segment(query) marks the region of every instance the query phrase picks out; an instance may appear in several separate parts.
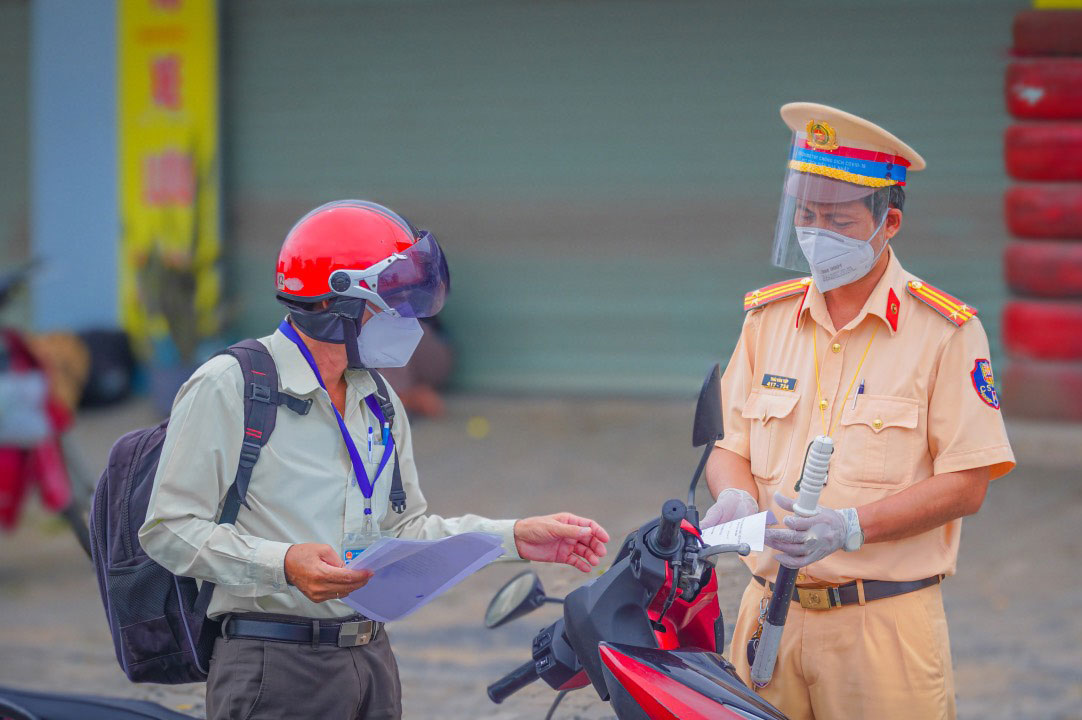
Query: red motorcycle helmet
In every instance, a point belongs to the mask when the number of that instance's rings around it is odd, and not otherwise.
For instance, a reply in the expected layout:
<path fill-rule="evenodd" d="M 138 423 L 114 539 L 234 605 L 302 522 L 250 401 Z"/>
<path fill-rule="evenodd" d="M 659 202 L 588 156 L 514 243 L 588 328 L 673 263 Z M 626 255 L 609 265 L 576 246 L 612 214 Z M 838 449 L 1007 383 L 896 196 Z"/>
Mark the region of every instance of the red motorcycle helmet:
<path fill-rule="evenodd" d="M 307 213 L 289 232 L 279 254 L 276 281 L 278 299 L 287 305 L 311 310 L 313 304 L 332 299 L 327 311 L 358 318 L 352 311 L 363 304 L 344 302 L 349 299 L 371 302 L 383 312 L 415 318 L 434 316 L 442 307 L 450 286 L 448 268 L 442 250 L 431 233 L 419 230 L 401 216 L 384 206 L 362 200 L 343 200 L 325 204 Z"/>
<path fill-rule="evenodd" d="M 449 271 L 441 248 L 432 233 L 419 230 L 398 214 L 381 205 L 361 200 L 342 200 L 323 205 L 306 214 L 289 232 L 279 254 L 276 279 L 277 299 L 289 309 L 292 323 L 310 337 L 328 343 L 345 344 L 350 367 L 363 367 L 356 347 L 367 304 L 393 317 L 412 318 L 431 317 L 440 311 L 450 289 Z"/>

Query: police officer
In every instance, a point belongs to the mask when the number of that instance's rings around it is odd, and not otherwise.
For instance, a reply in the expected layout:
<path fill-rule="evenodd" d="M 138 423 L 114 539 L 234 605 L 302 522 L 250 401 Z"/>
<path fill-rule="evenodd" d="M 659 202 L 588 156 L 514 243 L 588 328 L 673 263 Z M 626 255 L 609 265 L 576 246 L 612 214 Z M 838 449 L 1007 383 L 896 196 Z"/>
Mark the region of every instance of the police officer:
<path fill-rule="evenodd" d="M 507 558 L 567 563 L 585 572 L 598 564 L 609 536 L 596 522 L 567 513 L 516 520 L 490 520 L 473 514 L 451 519 L 428 513 L 413 456 L 411 430 L 398 397 L 389 390 L 395 421 L 385 424 L 372 400 L 377 386 L 367 368 L 403 366 L 422 335 L 417 319 L 439 312 L 450 286 L 446 261 L 436 239 L 383 206 L 361 201 L 341 201 L 317 207 L 293 226 L 282 247 L 277 266 L 277 295 L 289 313 L 276 332 L 261 339 L 277 366 L 281 392 L 312 403 L 307 415 L 279 410 L 274 430 L 254 467 L 244 506 L 233 524 L 215 524 L 221 503 L 236 473 L 244 434 L 242 372 L 234 359 L 221 355 L 204 364 L 180 390 L 175 400 L 140 541 L 148 555 L 174 573 L 216 583 L 208 615 L 223 620 L 223 637 L 216 641 L 207 684 L 207 718 L 397 718 L 402 715 L 397 665 L 382 625 L 358 616 L 340 599 L 368 583 L 370 572 L 346 569 L 344 561 L 384 535 L 426 540 L 472 530 L 500 534 Z M 405 508 L 388 508 L 395 462 L 405 495 Z"/>
<path fill-rule="evenodd" d="M 951 659 L 939 582 L 955 572 L 962 517 L 979 510 L 990 481 L 1009 472 L 1015 464 L 1001 417 L 986 338 L 975 308 L 903 270 L 893 245 L 902 226 L 905 182 L 926 163 L 913 149 L 883 128 L 849 113 L 819 104 L 791 103 L 780 112 L 793 134 L 772 258 L 781 268 L 810 270 L 811 276 L 775 283 L 745 295 L 745 323 L 722 382 L 726 435 L 711 455 L 706 478 L 716 501 L 703 520 L 705 526 L 768 509 L 784 522 L 767 530 L 767 550 L 745 560 L 754 576 L 744 593 L 732 643 L 732 659 L 744 681 L 749 681 L 748 643 L 757 637 L 779 563 L 800 570 L 772 681 L 760 691 L 791 718 L 954 718 L 955 706 Z M 831 435 L 836 446 L 817 514 L 807 519 L 791 514 L 806 449 L 816 435 Z"/>

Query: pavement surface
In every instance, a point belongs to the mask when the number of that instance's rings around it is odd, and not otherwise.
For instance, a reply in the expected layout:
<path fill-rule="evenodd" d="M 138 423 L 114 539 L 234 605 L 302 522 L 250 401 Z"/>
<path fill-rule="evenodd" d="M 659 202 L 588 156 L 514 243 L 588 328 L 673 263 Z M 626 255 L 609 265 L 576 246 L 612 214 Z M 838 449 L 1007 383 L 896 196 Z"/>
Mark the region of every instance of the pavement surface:
<path fill-rule="evenodd" d="M 1075 568 L 1082 553 L 1082 427 L 1053 424 L 1008 423 L 1020 468 L 992 486 L 981 513 L 966 521 L 958 573 L 944 585 L 957 683 L 959 716 L 963 718 L 1082 718 L 1082 596 Z M 690 446 L 691 402 L 452 397 L 446 419 L 414 423 L 418 461 L 431 510 L 448 516 L 473 511 L 500 518 L 569 510 L 598 519 L 616 539 L 654 515 L 665 499 L 682 495 L 698 458 Z M 0 685 L 144 698 L 202 718 L 204 686 L 139 686 L 130 684 L 116 665 L 92 569 L 62 522 L 31 506 L 17 531 L 0 539 Z M 405 718 L 542 718 L 554 694 L 546 687 L 531 686 L 498 707 L 487 701 L 484 686 L 527 658 L 532 634 L 557 616 L 554 606 L 493 632 L 482 628 L 483 612 L 493 593 L 523 566 L 497 563 L 478 573 L 440 599 L 389 629 L 401 668 Z M 134 402 L 112 409 L 83 414 L 75 436 L 91 467 L 102 468 L 111 443 L 125 431 L 157 421 L 147 403 Z M 733 614 L 749 575 L 740 562 L 730 558 L 720 563 L 721 609 Z M 614 716 L 588 689 L 570 694 L 554 717 L 597 720 Z M 549 594 L 565 594 L 584 579 L 571 568 L 538 567 Z"/>

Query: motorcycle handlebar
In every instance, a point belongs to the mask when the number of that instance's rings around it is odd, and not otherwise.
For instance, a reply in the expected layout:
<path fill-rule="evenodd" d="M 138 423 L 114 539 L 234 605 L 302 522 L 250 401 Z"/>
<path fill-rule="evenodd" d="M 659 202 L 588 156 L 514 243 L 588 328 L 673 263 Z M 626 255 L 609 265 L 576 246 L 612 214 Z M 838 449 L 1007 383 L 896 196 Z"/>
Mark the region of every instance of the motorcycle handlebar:
<path fill-rule="evenodd" d="M 666 502 L 662 507 L 661 520 L 657 531 L 656 548 L 666 554 L 675 550 L 679 536 L 679 530 L 686 513 L 686 506 L 679 500 L 673 499 Z"/>
<path fill-rule="evenodd" d="M 531 660 L 517 668 L 486 688 L 488 695 L 494 703 L 499 704 L 508 697 L 538 679 L 535 663 Z"/>

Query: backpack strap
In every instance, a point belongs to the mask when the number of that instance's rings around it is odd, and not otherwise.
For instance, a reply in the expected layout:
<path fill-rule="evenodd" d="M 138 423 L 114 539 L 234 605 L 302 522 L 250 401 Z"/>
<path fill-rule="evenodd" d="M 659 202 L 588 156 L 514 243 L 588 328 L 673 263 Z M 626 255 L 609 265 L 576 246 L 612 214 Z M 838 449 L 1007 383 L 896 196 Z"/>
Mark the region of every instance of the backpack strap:
<path fill-rule="evenodd" d="M 379 372 L 369 369 L 369 372 L 376 386 L 376 399 L 378 403 L 386 421 L 389 425 L 393 426 L 395 415 L 395 409 L 390 397 L 385 380 Z"/>
<path fill-rule="evenodd" d="M 283 405 L 303 416 L 309 412 L 312 401 L 297 398 L 278 391 L 278 376 L 274 360 L 264 345 L 257 340 L 249 339 L 230 346 L 217 354 L 228 354 L 238 361 L 243 375 L 244 435 L 237 472 L 234 481 L 228 489 L 222 511 L 217 520 L 218 524 L 235 523 L 241 505 L 247 507 L 246 496 L 253 469 L 262 448 L 268 441 L 275 427 L 277 407 Z M 206 615 L 215 583 L 202 582 L 195 606 L 196 612 Z"/>
<path fill-rule="evenodd" d="M 392 469 L 392 481 L 389 498 L 392 509 L 398 514 L 402 514 L 407 507 L 406 498 L 402 483 L 397 443 L 394 444 L 394 465 Z M 395 412 L 385 381 L 379 372 L 370 369 L 369 372 L 376 386 L 376 399 L 388 425 L 393 428 Z"/>

